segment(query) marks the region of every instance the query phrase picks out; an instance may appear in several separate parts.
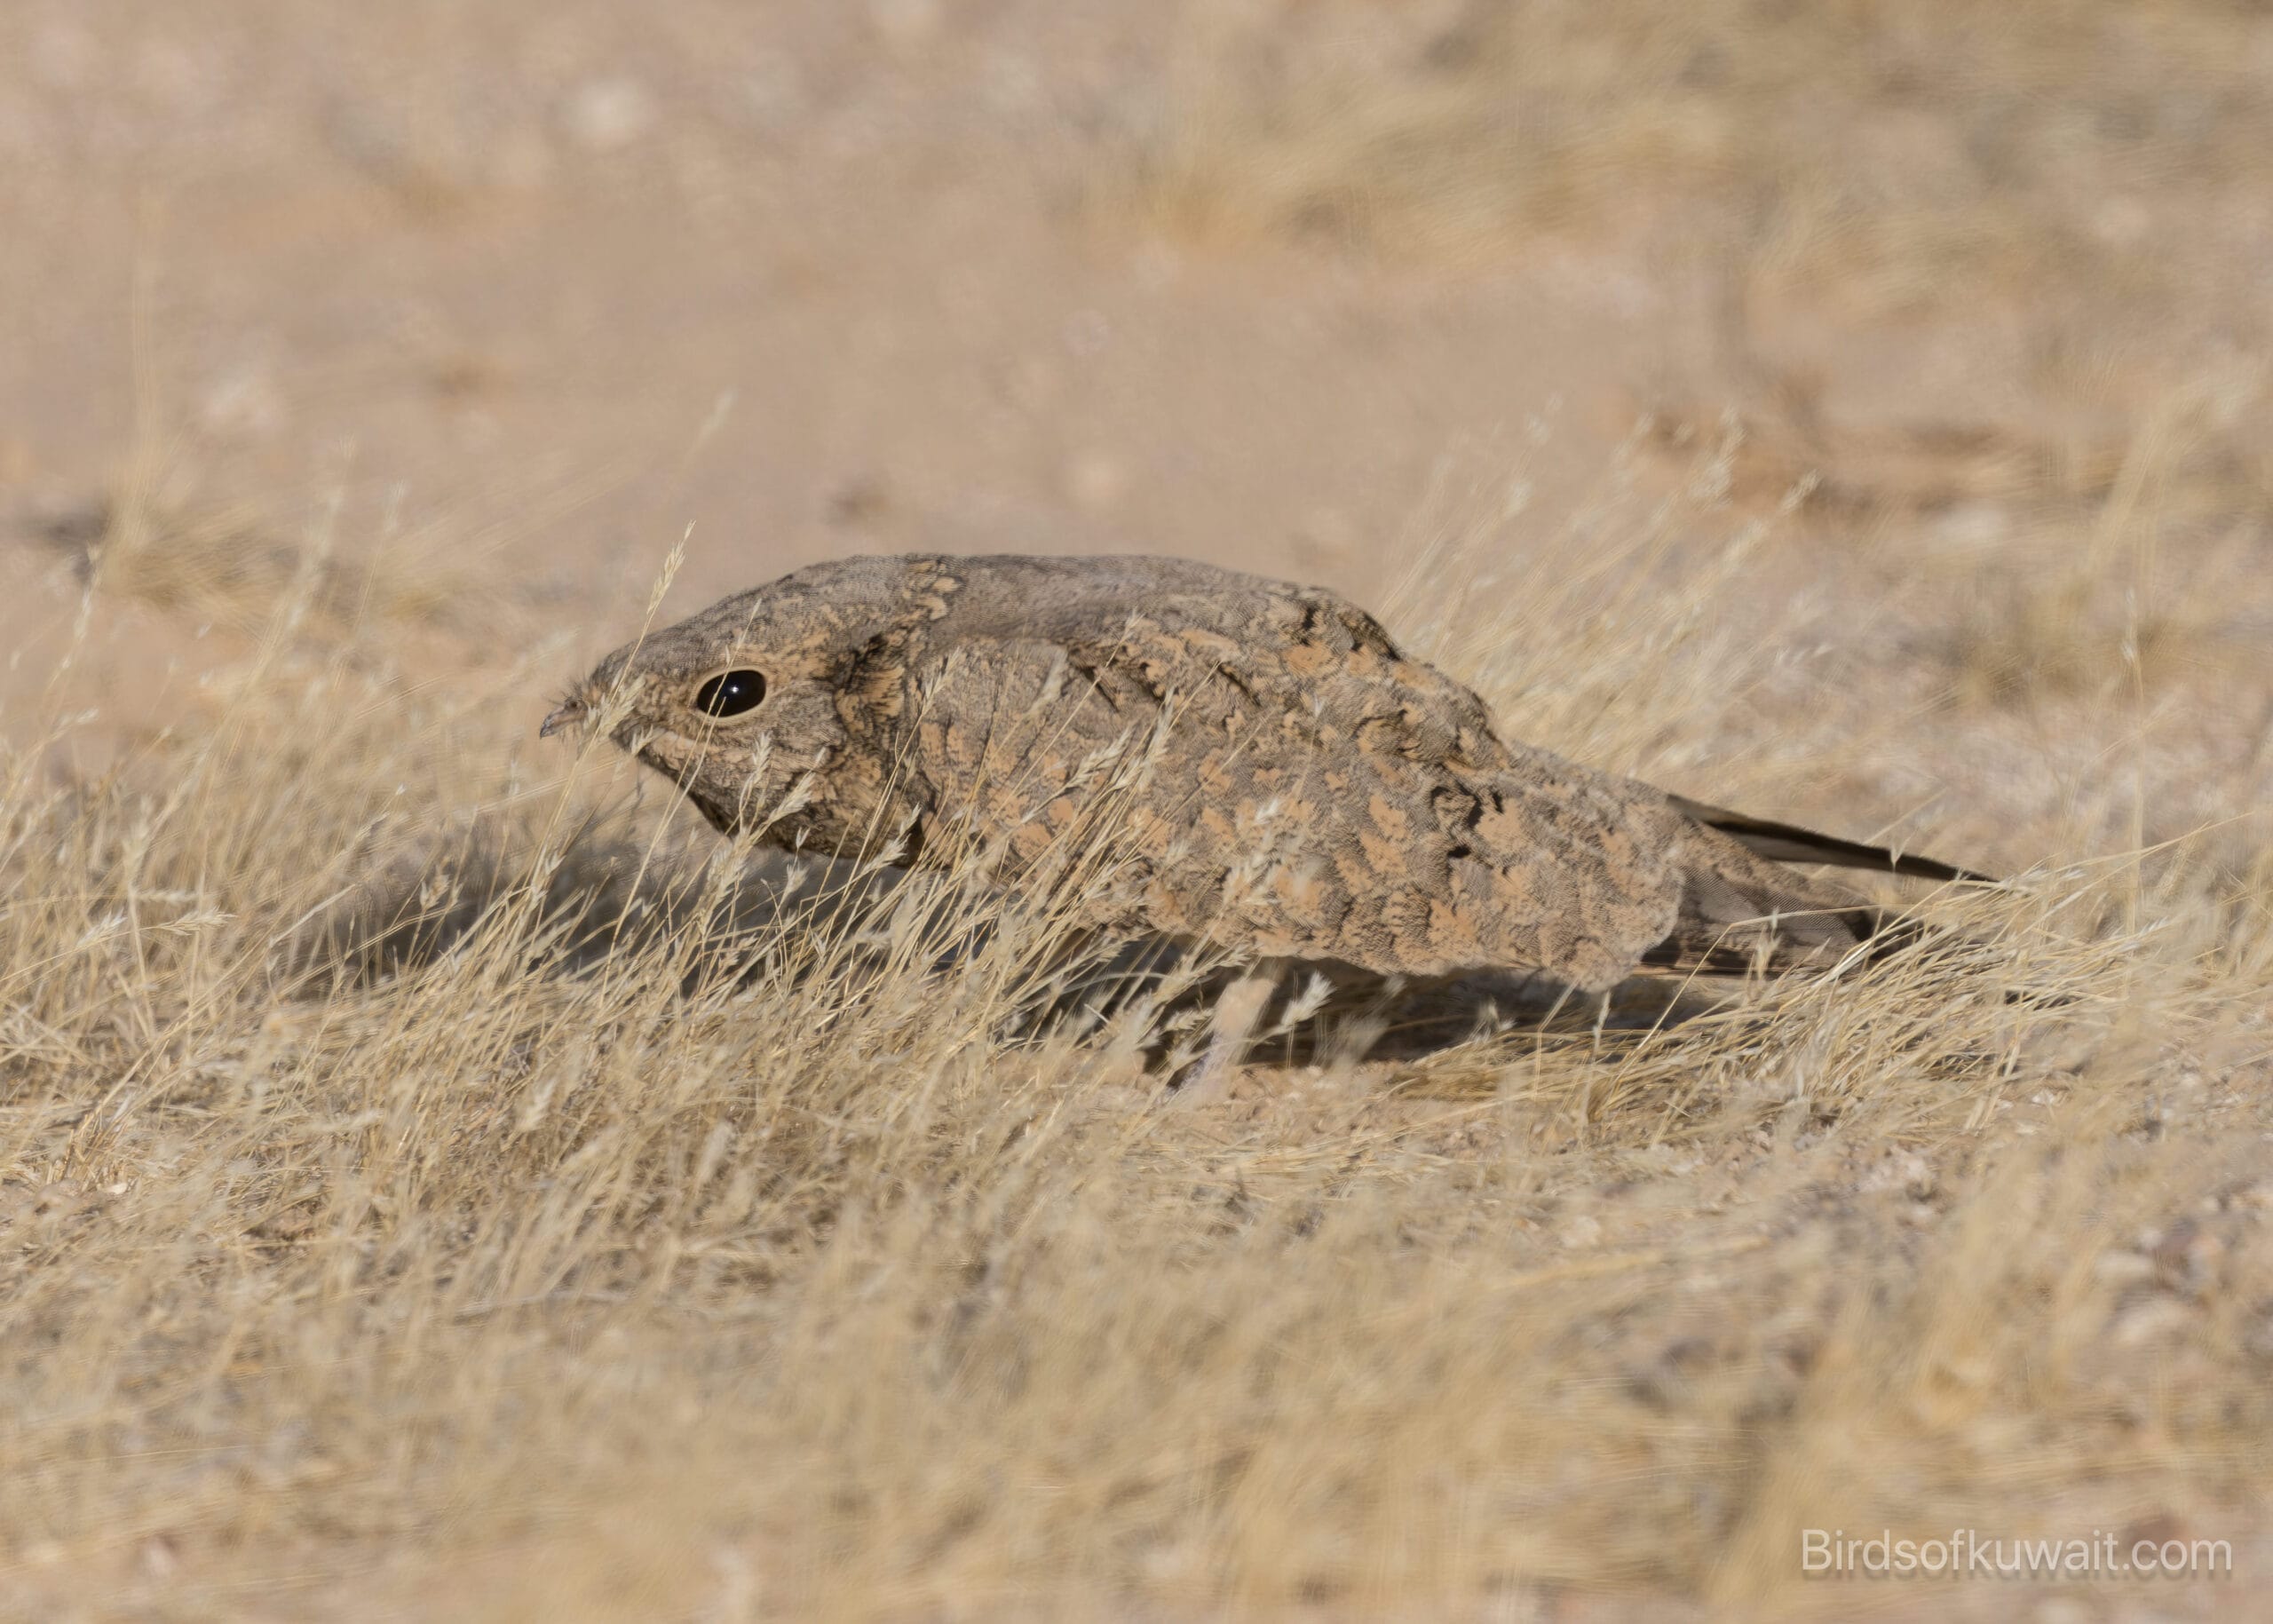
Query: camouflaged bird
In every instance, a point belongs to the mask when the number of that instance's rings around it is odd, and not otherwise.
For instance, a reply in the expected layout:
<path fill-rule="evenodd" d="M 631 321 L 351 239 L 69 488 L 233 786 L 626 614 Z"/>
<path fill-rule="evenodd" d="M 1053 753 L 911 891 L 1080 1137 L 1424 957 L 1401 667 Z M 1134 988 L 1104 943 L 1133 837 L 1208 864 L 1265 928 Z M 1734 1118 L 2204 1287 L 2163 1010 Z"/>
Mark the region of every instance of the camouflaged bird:
<path fill-rule="evenodd" d="M 1644 967 L 1731 971 L 1830 962 L 1869 938 L 1884 920 L 1860 899 L 1781 866 L 1786 862 L 1861 867 L 1942 881 L 1983 878 L 1947 865 L 1707 806 L 1505 738 L 1475 693 L 1400 649 L 1375 620 L 1336 594 L 1173 558 L 908 555 L 820 563 L 737 596 L 607 656 L 543 729 L 607 716 L 614 740 L 678 784 L 715 826 L 730 834 L 763 823 L 765 840 L 848 855 L 904 838 L 907 862 L 937 867 L 955 852 L 990 851 L 1003 883 L 1026 878 L 1109 800 L 1118 842 L 1115 862 L 1067 895 L 1081 923 L 1102 931 L 1218 944 L 1241 956 L 1338 964 L 1390 978 L 1517 969 L 1596 994 Z M 1097 764 L 1142 748 L 1144 772 L 1111 773 Z"/>

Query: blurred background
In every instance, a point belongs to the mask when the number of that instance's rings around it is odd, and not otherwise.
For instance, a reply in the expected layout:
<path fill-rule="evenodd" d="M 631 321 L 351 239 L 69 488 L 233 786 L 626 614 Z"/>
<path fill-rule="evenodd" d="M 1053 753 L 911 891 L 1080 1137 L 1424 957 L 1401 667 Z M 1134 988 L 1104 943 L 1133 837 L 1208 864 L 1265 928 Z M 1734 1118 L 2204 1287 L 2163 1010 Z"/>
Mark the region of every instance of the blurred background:
<path fill-rule="evenodd" d="M 2088 692 L 2131 646 L 2149 683 L 2262 653 L 2270 449 L 2262 429 L 2273 259 L 2273 13 L 2247 0 L 2042 0 L 2012 8 L 1939 0 L 1227 0 L 1065 6 L 1021 0 L 551 1 L 12 0 L 0 29 L 0 506 L 20 577 L 109 538 L 114 568 L 139 551 L 147 595 L 261 588 L 316 528 L 340 549 L 489 572 L 551 622 L 590 629 L 574 657 L 619 640 L 672 543 L 689 539 L 674 608 L 835 552 L 901 548 L 1171 551 L 1322 580 L 1377 602 L 1444 494 L 1554 515 L 1613 479 L 1676 479 L 1736 429 L 1727 500 L 1765 512 L 1811 482 L 1779 535 L 1783 577 L 1854 603 L 1845 632 L 1994 696 Z M 1884 643 L 1907 618 L 1941 630 Z"/>

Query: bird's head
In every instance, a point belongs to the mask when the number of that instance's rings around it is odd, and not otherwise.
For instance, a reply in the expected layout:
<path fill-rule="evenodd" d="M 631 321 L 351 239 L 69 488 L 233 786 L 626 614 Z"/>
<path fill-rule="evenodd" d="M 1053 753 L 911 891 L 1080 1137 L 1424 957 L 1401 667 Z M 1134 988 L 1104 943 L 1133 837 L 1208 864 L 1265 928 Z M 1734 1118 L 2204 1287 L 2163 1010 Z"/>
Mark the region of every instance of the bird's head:
<path fill-rule="evenodd" d="M 907 626 L 927 619 L 937 598 L 918 591 L 911 607 L 907 569 L 880 571 L 881 560 L 858 560 L 812 568 L 724 600 L 677 624 L 647 634 L 606 656 L 547 718 L 541 731 L 548 735 L 573 727 L 598 730 L 677 784 L 715 827 L 728 835 L 764 824 L 780 835 L 858 836 L 871 824 L 889 758 L 889 736 L 901 709 Z"/>

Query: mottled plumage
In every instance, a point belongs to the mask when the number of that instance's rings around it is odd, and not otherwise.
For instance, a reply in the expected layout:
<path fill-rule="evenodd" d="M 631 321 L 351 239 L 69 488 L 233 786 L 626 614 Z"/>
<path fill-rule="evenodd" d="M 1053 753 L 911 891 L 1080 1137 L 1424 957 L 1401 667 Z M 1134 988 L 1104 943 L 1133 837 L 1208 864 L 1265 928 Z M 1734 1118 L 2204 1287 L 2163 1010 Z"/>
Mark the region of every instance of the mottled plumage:
<path fill-rule="evenodd" d="M 730 832 L 787 803 L 765 837 L 836 853 L 867 850 L 906 831 L 912 862 L 939 863 L 949 850 L 991 849 L 1006 883 L 1034 875 L 1073 832 L 1111 819 L 1117 861 L 1067 896 L 1084 923 L 1102 930 L 1212 941 L 1257 958 L 1334 962 L 1383 975 L 1443 976 L 1484 969 L 1540 971 L 1585 993 L 1603 990 L 1645 965 L 1716 970 L 1815 963 L 1849 950 L 1878 926 L 1875 909 L 1772 860 L 1865 867 L 1936 878 L 1979 878 L 1948 867 L 1708 807 L 1502 737 L 1484 702 L 1456 680 L 1402 654 L 1376 621 L 1336 594 L 1176 558 L 915 556 L 821 563 L 735 597 L 609 655 L 546 725 L 547 732 L 630 694 L 613 736 L 680 785 L 716 826 Z M 1111 767 L 1149 745 L 1151 770 L 1135 776 Z M 763 693 L 741 714 L 714 717 L 696 706 L 736 704 Z"/>

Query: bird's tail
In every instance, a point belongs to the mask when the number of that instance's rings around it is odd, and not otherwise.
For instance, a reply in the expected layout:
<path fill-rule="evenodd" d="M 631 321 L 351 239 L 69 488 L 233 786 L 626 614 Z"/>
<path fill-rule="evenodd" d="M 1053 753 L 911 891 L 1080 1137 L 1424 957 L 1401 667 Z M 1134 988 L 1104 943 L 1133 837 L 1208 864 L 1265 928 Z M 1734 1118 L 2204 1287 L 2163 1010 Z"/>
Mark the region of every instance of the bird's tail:
<path fill-rule="evenodd" d="M 1761 819 L 1676 796 L 1667 796 L 1675 810 L 1691 821 L 1728 836 L 1753 853 L 1777 862 L 1865 869 L 1944 883 L 2000 883 L 1995 877 L 1924 856 L 1827 836 L 1797 826 Z"/>
<path fill-rule="evenodd" d="M 1716 976 L 1826 967 L 1857 948 L 1892 950 L 1909 939 L 1909 916 L 1783 866 L 1787 861 L 1875 868 L 1926 878 L 1983 880 L 1984 876 L 1928 859 L 1910 857 L 1676 800 L 1675 805 L 1692 819 L 1680 856 L 1684 885 L 1675 927 L 1642 961 L 1649 968 Z"/>

